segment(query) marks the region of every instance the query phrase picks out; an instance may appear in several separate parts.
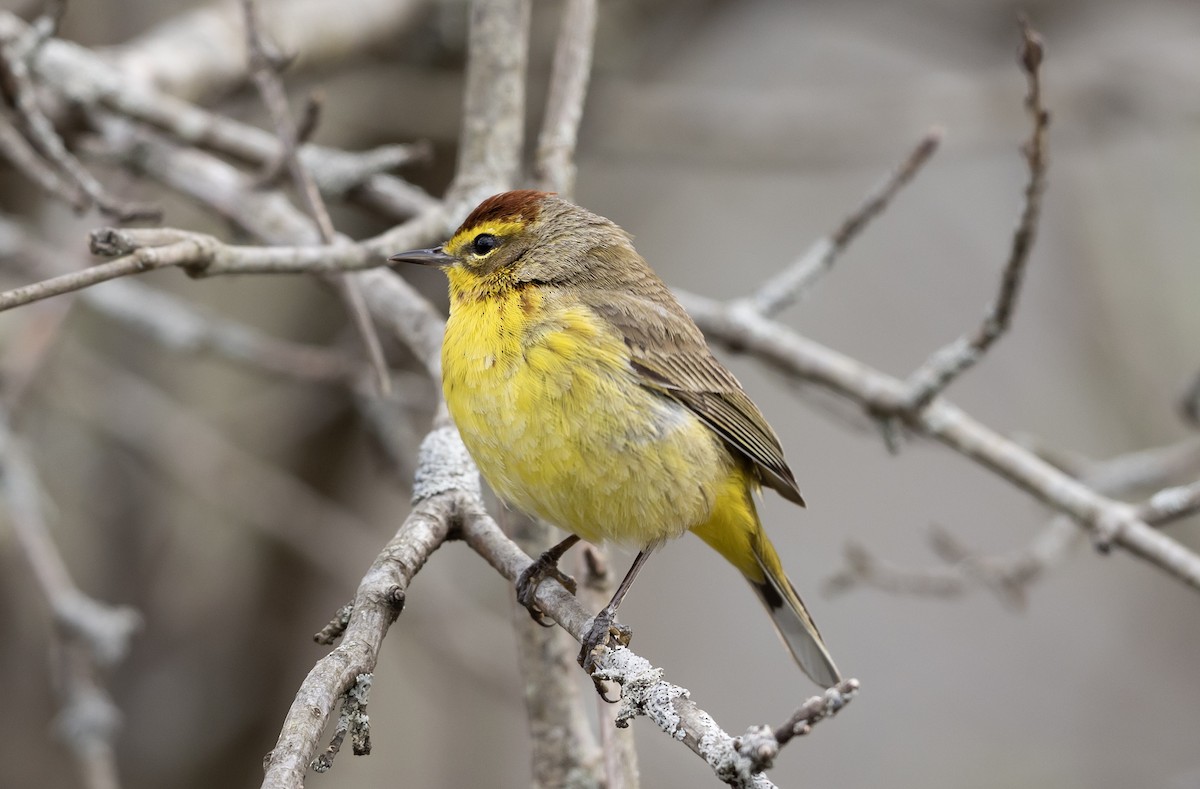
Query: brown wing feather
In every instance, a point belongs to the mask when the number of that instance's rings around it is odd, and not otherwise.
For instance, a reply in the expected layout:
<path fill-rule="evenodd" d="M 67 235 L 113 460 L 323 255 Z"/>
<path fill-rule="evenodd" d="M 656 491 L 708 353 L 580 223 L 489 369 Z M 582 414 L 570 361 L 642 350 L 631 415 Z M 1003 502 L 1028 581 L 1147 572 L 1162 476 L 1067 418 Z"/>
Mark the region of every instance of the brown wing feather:
<path fill-rule="evenodd" d="M 775 433 L 733 375 L 712 355 L 701 333 L 660 280 L 651 273 L 640 289 L 648 293 L 645 297 L 622 291 L 591 291 L 586 298 L 589 306 L 621 332 L 630 351 L 635 370 L 641 375 L 643 385 L 675 400 L 690 409 L 736 450 L 754 464 L 763 483 L 773 488 L 787 499 L 803 506 L 804 502 Z"/>

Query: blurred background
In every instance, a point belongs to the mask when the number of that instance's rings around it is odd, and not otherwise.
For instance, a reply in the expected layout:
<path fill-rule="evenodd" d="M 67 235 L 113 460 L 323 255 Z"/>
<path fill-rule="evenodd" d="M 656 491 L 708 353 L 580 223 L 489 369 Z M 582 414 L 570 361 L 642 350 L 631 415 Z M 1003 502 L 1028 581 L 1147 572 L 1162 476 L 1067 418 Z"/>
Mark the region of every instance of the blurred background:
<path fill-rule="evenodd" d="M 606 0 L 601 6 L 595 70 L 578 151 L 577 201 L 619 222 L 670 285 L 721 298 L 744 294 L 833 228 L 933 124 L 947 131 L 942 150 L 804 303 L 783 318 L 807 335 L 895 375 L 905 375 L 933 350 L 976 324 L 996 289 L 1026 177 L 1018 147 L 1027 134 L 1014 14 L 1023 7 L 1046 40 L 1045 100 L 1053 115 L 1045 213 L 1013 331 L 948 396 L 988 426 L 1097 459 L 1187 439 L 1177 402 L 1200 366 L 1200 5 L 1190 2 L 873 0 Z M 325 652 L 310 638 L 353 593 L 363 571 L 406 513 L 413 456 L 387 458 L 373 443 L 346 387 L 293 381 L 201 354 L 171 352 L 77 298 L 0 314 L 0 349 L 9 363 L 47 331 L 53 344 L 31 376 L 12 425 L 37 463 L 52 531 L 79 586 L 100 599 L 135 607 L 145 620 L 131 653 L 106 680 L 124 717 L 117 753 L 126 787 L 254 786 L 299 681 Z M 937 565 L 926 536 L 934 523 L 985 554 L 1017 549 L 1043 528 L 1050 514 L 1002 480 L 938 446 L 917 442 L 890 456 L 877 433 L 746 360 L 722 353 L 778 431 L 810 507 L 803 512 L 768 494 L 763 518 L 842 669 L 865 689 L 847 712 L 786 749 L 770 777 L 781 786 L 1111 789 L 1200 787 L 1200 602 L 1194 592 L 1120 551 L 1106 558 L 1084 547 L 1031 589 L 1025 610 L 1011 611 L 984 590 L 942 601 L 858 589 L 833 597 L 821 593 L 850 539 L 903 566 Z M 529 786 L 528 743 L 513 644 L 511 588 L 467 548 L 449 543 L 414 580 L 405 611 L 384 644 L 370 705 L 374 756 L 343 756 L 310 786 Z M 813 691 L 782 648 L 743 580 L 688 536 L 654 557 L 621 611 L 637 648 L 732 732 L 782 720 Z M 402 174 L 437 196 L 452 174 L 461 103 L 466 9 L 462 2 L 421 3 L 348 53 L 309 63 L 303 51 L 285 79 L 298 97 L 317 89 L 325 96 L 316 142 L 351 148 L 429 139 L 434 160 Z M 0 786 L 77 787 L 72 763 L 55 739 L 48 611 L 6 523 L 0 523 Z M 253 277 L 195 281 L 164 271 L 140 281 L 277 336 L 359 352 L 338 299 L 305 278 Z M 61 36 L 116 56 L 194 4 L 153 0 L 70 2 Z M 0 211 L 81 266 L 86 232 L 108 220 L 71 214 L 9 170 L 0 171 Z M 644 787 L 715 786 L 706 765 L 641 720 L 635 723 Z M 163 205 L 167 224 L 232 237 L 226 225 L 155 186 L 96 166 L 114 192 Z M 534 2 L 529 127 L 539 122 L 560 3 Z M 416 440 L 428 426 L 433 387 L 414 374 L 392 419 Z M 234 116 L 267 125 L 254 90 L 223 85 L 189 97 Z M 386 226 L 361 210 L 336 210 L 338 230 L 362 238 Z M 444 306 L 444 281 L 436 272 L 410 272 L 411 281 Z M 1169 527 L 1173 536 L 1200 549 L 1196 519 Z M 10 1 L 3 6 L 31 16 L 37 5 Z M 398 369 L 406 365 L 403 348 L 388 348 Z M 4 288 L 28 280 L 5 273 Z"/>

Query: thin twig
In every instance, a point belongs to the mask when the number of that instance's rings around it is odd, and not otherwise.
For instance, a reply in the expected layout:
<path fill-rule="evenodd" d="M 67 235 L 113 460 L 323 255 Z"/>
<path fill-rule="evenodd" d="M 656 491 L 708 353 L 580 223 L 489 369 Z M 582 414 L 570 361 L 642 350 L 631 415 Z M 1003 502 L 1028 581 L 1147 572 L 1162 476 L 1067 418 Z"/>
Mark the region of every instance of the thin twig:
<path fill-rule="evenodd" d="M 568 0 L 563 8 L 560 30 L 555 50 L 545 115 L 538 142 L 535 166 L 535 179 L 541 189 L 556 192 L 568 198 L 573 194 L 576 168 L 574 163 L 576 146 L 591 70 L 597 15 L 597 0 Z"/>
<path fill-rule="evenodd" d="M 414 508 L 361 580 L 341 644 L 315 665 L 303 682 L 284 721 L 277 744 L 265 761 L 266 774 L 262 784 L 263 789 L 295 789 L 304 785 L 304 776 L 317 753 L 322 732 L 338 700 L 356 683 L 359 676 L 374 671 L 383 637 L 400 612 L 409 582 L 447 537 L 458 519 L 458 501 L 462 493 L 475 497 L 480 496 L 478 473 L 452 427 L 442 421 L 422 442 L 414 492 Z"/>
<path fill-rule="evenodd" d="M 282 146 L 283 158 L 310 214 L 317 224 L 323 244 L 330 245 L 335 242 L 335 232 L 328 210 L 312 177 L 298 155 L 300 136 L 288 108 L 286 93 L 279 75 L 282 59 L 272 52 L 261 31 L 256 0 L 243 0 L 247 42 L 253 79 L 272 118 Z M 384 396 L 390 394 L 390 376 L 380 340 L 366 308 L 362 294 L 355 280 L 343 277 L 331 277 L 329 281 L 340 292 L 366 350 L 368 360 L 376 373 L 379 392 Z"/>
<path fill-rule="evenodd" d="M 0 311 L 75 291 L 103 282 L 120 277 L 133 275 L 164 267 L 196 265 L 206 257 L 206 250 L 195 238 L 181 240 L 168 246 L 142 247 L 129 254 L 109 262 L 0 293 Z"/>
<path fill-rule="evenodd" d="M 844 550 L 845 566 L 825 580 L 825 589 L 828 594 L 840 594 L 859 586 L 873 587 L 889 593 L 942 598 L 958 597 L 980 586 L 994 593 L 1002 604 L 1014 609 L 1023 609 L 1032 585 L 1084 543 L 1084 535 L 1069 517 L 1057 516 L 1020 549 L 1005 555 L 983 555 L 965 546 L 952 534 L 935 526 L 930 532 L 930 545 L 943 561 L 941 566 L 915 568 L 898 566 L 878 557 L 863 545 L 848 542 Z M 1190 440 L 1167 446 L 1125 454 L 1099 463 L 1074 462 L 1063 470 L 1109 496 L 1124 496 L 1147 486 L 1160 490 L 1140 506 L 1140 514 L 1149 524 L 1161 526 L 1174 515 L 1182 518 L 1196 486 L 1162 488 L 1168 481 L 1200 470 L 1200 441 Z M 1177 508 L 1168 511 L 1167 504 Z"/>
<path fill-rule="evenodd" d="M 1200 511 L 1200 481 L 1189 484 L 1160 490 L 1139 505 L 1137 509 L 1139 517 L 1152 524 L 1160 526 L 1188 517 Z"/>
<path fill-rule="evenodd" d="M 36 151 L 104 213 L 124 221 L 139 219 L 159 220 L 162 212 L 155 208 L 126 202 L 110 196 L 101 184 L 69 151 L 38 103 L 32 78 L 26 59 L 33 47 L 40 43 L 37 31 L 31 29 L 26 36 L 20 36 L 14 26 L 5 24 L 0 29 L 0 82 L 19 121 L 24 128 L 25 136 Z"/>
<path fill-rule="evenodd" d="M 913 412 L 923 409 L 957 377 L 975 365 L 995 342 L 1008 330 L 1021 288 L 1027 263 L 1036 238 L 1046 180 L 1046 134 L 1051 114 L 1043 107 L 1040 74 L 1044 51 L 1041 38 L 1023 16 L 1019 21 L 1022 37 L 1020 62 L 1029 84 L 1025 104 L 1032 121 L 1032 132 L 1023 149 L 1029 172 L 1020 219 L 1012 239 L 1010 254 L 1002 275 L 999 292 L 981 324 L 973 334 L 966 335 L 936 352 L 906 380 L 909 390 L 905 407 Z"/>
<path fill-rule="evenodd" d="M 238 322 L 161 290 L 127 279 L 99 288 L 85 289 L 81 295 L 90 308 L 139 332 L 164 348 L 188 354 L 210 354 L 259 372 L 310 382 L 351 385 L 367 371 L 363 363 L 335 350 L 295 342 L 269 335 L 250 325 Z"/>
<path fill-rule="evenodd" d="M 289 472 L 243 448 L 224 433 L 149 382 L 116 369 L 95 358 L 78 354 L 70 366 L 75 380 L 53 390 L 52 402 L 97 432 L 124 446 L 131 446 L 151 459 L 155 472 L 191 491 L 225 520 L 245 524 L 282 545 L 328 577 L 340 582 L 353 577 L 358 568 L 353 557 L 367 555 L 379 544 L 375 530 L 356 515 Z M 330 552 L 325 540 L 333 530 L 343 549 Z M 187 453 L 176 451 L 187 446 Z"/>
<path fill-rule="evenodd" d="M 309 173 L 299 160 L 297 127 L 290 113 L 285 90 L 278 73 L 285 60 L 262 35 L 257 0 L 242 0 L 251 74 L 261 97 L 271 117 L 282 146 L 282 156 L 309 213 L 317 224 L 323 243 L 330 244 L 334 241 L 335 231 L 327 209 Z"/>
<path fill-rule="evenodd" d="M 369 728 L 369 716 L 365 713 L 373 678 L 373 674 L 365 673 L 357 676 L 354 685 L 343 694 L 341 708 L 333 737 L 324 752 L 313 761 L 311 768 L 318 773 L 325 773 L 332 767 L 334 759 L 339 752 L 347 734 L 351 736 L 353 755 L 369 755 L 371 751 Z"/>
<path fill-rule="evenodd" d="M 61 709 L 56 721 L 56 729 L 75 757 L 86 786 L 90 789 L 117 789 L 119 783 L 113 745 L 122 715 L 99 680 L 100 671 L 121 661 L 127 653 L 132 636 L 141 626 L 141 618 L 132 608 L 111 606 L 91 598 L 78 589 L 49 533 L 41 507 L 41 489 L 34 466 L 17 439 L 11 434 L 6 413 L 0 417 L 0 484 L 14 532 L 34 572 L 37 585 L 52 610 L 59 644 L 55 652 L 56 682 Z"/>
<path fill-rule="evenodd" d="M 90 205 L 90 201 L 79 186 L 62 178 L 58 171 L 41 158 L 26 138 L 12 125 L 7 117 L 0 116 L 0 152 L 14 167 L 28 177 L 48 194 L 65 202 L 78 212 L 82 212 Z"/>
<path fill-rule="evenodd" d="M 936 127 L 926 133 L 901 164 L 880 184 L 870 192 L 859 206 L 846 218 L 834 233 L 818 241 L 790 265 L 764 282 L 744 303 L 769 318 L 802 298 L 833 266 L 840 255 L 868 224 L 885 210 L 898 192 L 911 181 L 937 150 L 944 136 L 943 130 Z"/>
<path fill-rule="evenodd" d="M 836 687 L 827 689 L 822 695 L 812 697 L 783 724 L 774 731 L 773 735 L 779 746 L 783 746 L 795 736 L 805 736 L 811 733 L 812 727 L 822 720 L 836 715 L 860 689 L 860 683 L 853 678 L 842 682 Z"/>
<path fill-rule="evenodd" d="M 919 434 L 928 436 L 994 472 L 1059 512 L 1065 513 L 1090 532 L 1099 545 L 1115 544 L 1143 559 L 1191 587 L 1200 591 L 1200 556 L 1137 517 L 1136 507 L 1101 495 L 1087 485 L 1067 475 L 1022 446 L 978 422 L 953 404 L 939 399 L 917 414 L 904 409 L 909 391 L 907 384 L 801 335 L 779 322 L 768 320 L 752 310 L 738 309 L 690 294 L 679 293 L 685 307 L 710 339 L 757 357 L 784 374 L 820 386 L 857 403 L 868 415 L 905 415 L 905 426 Z"/>
<path fill-rule="evenodd" d="M 595 678 L 619 683 L 623 689 L 617 724 L 624 727 L 635 717 L 646 716 L 671 737 L 681 742 L 707 762 L 721 780 L 739 787 L 764 787 L 773 786 L 760 771 L 767 766 L 738 748 L 744 744 L 722 730 L 710 716 L 691 701 L 687 690 L 662 680 L 663 672 L 625 647 L 601 650 L 596 663 Z M 461 530 L 462 539 L 503 576 L 514 582 L 532 560 L 504 535 L 493 519 L 475 502 L 463 504 Z M 578 642 L 591 626 L 591 616 L 574 597 L 555 580 L 549 578 L 537 588 L 536 603 Z M 857 687 L 857 680 L 846 680 Z"/>
<path fill-rule="evenodd" d="M 605 789 L 637 789 L 640 783 L 637 754 L 632 728 L 615 726 L 617 711 L 596 693 L 593 699 L 596 705 L 604 767 Z M 599 610 L 610 601 L 616 586 L 616 581 L 605 552 L 598 547 L 585 543 L 580 552 L 582 581 L 579 585 L 578 597 L 589 610 Z"/>
<path fill-rule="evenodd" d="M 1180 401 L 1180 410 L 1187 422 L 1196 427 L 1200 427 L 1200 374 L 1198 374 L 1189 386 Z"/>
<path fill-rule="evenodd" d="M 523 678 L 523 693 L 531 741 L 531 763 L 535 787 L 551 787 L 572 785 L 580 788 L 605 786 L 601 772 L 603 760 L 590 726 L 575 664 L 578 648 L 561 628 L 540 626 L 513 595 L 511 602 L 519 670 Z M 506 531 L 527 555 L 537 556 L 558 542 L 554 528 L 506 508 L 501 513 Z"/>
<path fill-rule="evenodd" d="M 487 196 L 513 187 L 519 173 L 524 135 L 525 89 L 531 7 L 529 0 L 476 0 L 470 4 L 467 38 L 468 56 L 462 127 L 455 179 L 448 192 L 448 202 L 473 206 Z"/>

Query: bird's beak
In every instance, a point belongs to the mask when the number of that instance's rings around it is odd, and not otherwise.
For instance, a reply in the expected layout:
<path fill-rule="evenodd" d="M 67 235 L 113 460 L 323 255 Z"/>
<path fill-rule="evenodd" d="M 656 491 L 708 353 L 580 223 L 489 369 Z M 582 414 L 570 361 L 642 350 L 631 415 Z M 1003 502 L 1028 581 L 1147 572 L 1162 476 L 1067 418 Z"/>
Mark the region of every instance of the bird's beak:
<path fill-rule="evenodd" d="M 389 264 L 404 263 L 432 266 L 448 266 L 455 262 L 453 258 L 445 253 L 440 245 L 434 248 L 408 251 L 393 255 L 388 258 Z"/>

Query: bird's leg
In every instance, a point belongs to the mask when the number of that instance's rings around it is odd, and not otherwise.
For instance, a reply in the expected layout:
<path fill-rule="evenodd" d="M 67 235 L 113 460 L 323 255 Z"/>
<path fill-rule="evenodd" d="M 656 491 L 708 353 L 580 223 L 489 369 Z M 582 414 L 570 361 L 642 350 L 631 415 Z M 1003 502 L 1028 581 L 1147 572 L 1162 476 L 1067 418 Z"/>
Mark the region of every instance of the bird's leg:
<path fill-rule="evenodd" d="M 596 615 L 589 630 L 581 640 L 582 647 L 578 659 L 581 666 L 591 675 L 594 668 L 596 650 L 613 642 L 621 646 L 628 646 L 633 635 L 630 628 L 618 624 L 615 620 L 617 610 L 637 575 L 651 554 L 653 548 L 647 548 L 639 553 L 608 604 Z M 602 697 L 609 701 L 598 679 L 594 680 L 598 691 Z"/>
<path fill-rule="evenodd" d="M 566 552 L 581 539 L 576 535 L 571 535 L 545 552 L 520 574 L 516 583 L 517 599 L 529 612 L 534 621 L 545 627 L 553 627 L 553 622 L 547 619 L 542 611 L 537 607 L 535 599 L 538 586 L 547 578 L 554 578 L 573 595 L 577 588 L 575 580 L 558 569 L 557 563 Z"/>

